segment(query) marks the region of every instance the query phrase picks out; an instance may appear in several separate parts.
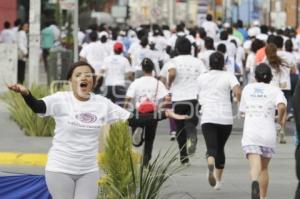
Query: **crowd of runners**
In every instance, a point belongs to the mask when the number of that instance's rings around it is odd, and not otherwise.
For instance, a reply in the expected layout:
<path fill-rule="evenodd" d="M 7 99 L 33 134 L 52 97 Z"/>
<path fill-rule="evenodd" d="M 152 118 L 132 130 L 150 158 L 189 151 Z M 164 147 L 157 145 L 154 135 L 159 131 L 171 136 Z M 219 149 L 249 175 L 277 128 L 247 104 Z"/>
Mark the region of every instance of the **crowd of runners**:
<path fill-rule="evenodd" d="M 95 183 L 98 177 L 98 168 L 96 163 L 97 145 L 97 134 L 102 125 L 118 120 L 127 120 L 132 128 L 132 138 L 134 146 L 144 145 L 143 164 L 146 168 L 151 162 L 152 150 L 158 122 L 167 118 L 170 123 L 170 140 L 178 142 L 181 164 L 187 166 L 191 164 L 189 157 L 196 153 L 198 135 L 196 127 L 200 123 L 207 150 L 207 178 L 210 185 L 216 190 L 222 189 L 222 178 L 226 161 L 224 149 L 232 130 L 234 117 L 242 118 L 244 123 L 241 147 L 250 165 L 251 199 L 266 199 L 269 180 L 268 169 L 269 163 L 275 153 L 276 140 L 281 144 L 286 144 L 285 129 L 286 121 L 295 120 L 299 133 L 299 104 L 300 87 L 297 83 L 299 75 L 300 55 L 300 29 L 277 29 L 263 25 L 256 21 L 249 28 L 245 28 L 242 21 L 232 24 L 226 23 L 217 25 L 213 20 L 212 16 L 208 14 L 201 27 L 187 28 L 183 22 L 174 27 L 156 25 L 122 29 L 118 28 L 110 28 L 105 25 L 91 27 L 87 31 L 78 33 L 80 48 L 80 61 L 72 65 L 68 74 L 68 79 L 72 88 L 72 92 L 59 92 L 39 100 L 34 98 L 28 89 L 19 84 L 9 85 L 10 89 L 21 93 L 29 107 L 35 112 L 45 116 L 53 116 L 56 121 L 55 134 L 46 169 L 46 178 L 48 187 L 53 198 L 95 198 L 97 191 Z M 238 107 L 239 115 L 233 115 L 233 107 Z M 297 147 L 296 160 L 300 159 Z"/>

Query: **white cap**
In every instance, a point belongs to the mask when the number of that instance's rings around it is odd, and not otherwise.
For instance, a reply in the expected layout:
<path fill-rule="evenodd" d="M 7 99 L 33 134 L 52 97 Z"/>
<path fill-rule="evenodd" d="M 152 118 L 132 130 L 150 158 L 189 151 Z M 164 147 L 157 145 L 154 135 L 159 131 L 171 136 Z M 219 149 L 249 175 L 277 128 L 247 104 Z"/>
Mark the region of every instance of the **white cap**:
<path fill-rule="evenodd" d="M 257 20 L 253 21 L 252 25 L 253 23 L 253 26 L 259 26 L 260 24 L 261 23 Z"/>
<path fill-rule="evenodd" d="M 224 29 L 225 28 L 229 28 L 230 27 L 230 23 L 227 22 L 223 24 Z"/>
<path fill-rule="evenodd" d="M 268 38 L 268 35 L 264 34 L 258 34 L 257 36 L 256 34 L 256 39 L 262 40 L 262 41 L 266 42 Z"/>
<path fill-rule="evenodd" d="M 108 38 L 109 35 L 108 34 L 106 31 L 101 31 L 99 34 L 99 38 L 104 37 L 102 36 L 106 36 Z"/>
<path fill-rule="evenodd" d="M 259 34 L 261 33 L 260 28 L 256 27 L 253 27 L 248 29 L 248 33 L 249 37 L 254 37 Z"/>

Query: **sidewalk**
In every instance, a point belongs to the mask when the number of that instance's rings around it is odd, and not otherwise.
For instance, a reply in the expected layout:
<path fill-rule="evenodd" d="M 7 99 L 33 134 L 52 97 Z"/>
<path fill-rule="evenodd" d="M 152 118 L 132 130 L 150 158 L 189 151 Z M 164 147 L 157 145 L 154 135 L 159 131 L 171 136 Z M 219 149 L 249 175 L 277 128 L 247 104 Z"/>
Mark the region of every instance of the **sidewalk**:
<path fill-rule="evenodd" d="M 165 196 L 169 193 L 180 193 L 166 198 L 172 199 L 187 199 L 191 198 L 200 199 L 250 199 L 250 191 L 249 168 L 247 160 L 245 159 L 240 145 L 241 135 L 239 128 L 235 128 L 226 146 L 226 152 L 227 158 L 224 176 L 223 187 L 221 191 L 215 191 L 209 186 L 206 177 L 205 146 L 202 135 L 199 135 L 199 140 L 196 154 L 191 159 L 192 165 L 174 176 L 168 181 L 167 186 L 160 195 Z M 297 183 L 295 175 L 294 156 L 294 151 L 295 147 L 291 136 L 287 136 L 288 143 L 284 145 L 277 145 L 276 154 L 270 165 L 270 176 L 269 199 L 289 199 L 293 198 Z M 3 102 L 0 102 L 0 124 L 1 128 L 0 135 L 0 152 L 6 152 L 29 153 L 46 153 L 50 147 L 52 138 L 27 137 L 10 118 Z M 159 123 L 158 131 L 154 145 L 153 157 L 161 150 L 163 153 L 172 143 L 177 149 L 177 142 L 169 142 L 168 127 L 168 121 Z M 18 173 L 23 173 L 44 174 L 44 168 L 35 166 L 9 165 L 4 165 L 0 163 L 0 175 L 9 175 L 7 172 Z"/>

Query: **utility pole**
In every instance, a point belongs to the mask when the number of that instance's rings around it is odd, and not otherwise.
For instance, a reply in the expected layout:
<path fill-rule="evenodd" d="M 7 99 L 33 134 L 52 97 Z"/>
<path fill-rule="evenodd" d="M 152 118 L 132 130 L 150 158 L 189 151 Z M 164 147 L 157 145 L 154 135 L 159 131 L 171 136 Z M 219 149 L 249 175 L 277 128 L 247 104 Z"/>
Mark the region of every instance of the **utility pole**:
<path fill-rule="evenodd" d="M 74 17 L 73 28 L 73 34 L 74 50 L 74 62 L 77 62 L 78 60 L 78 36 L 79 26 L 78 22 L 79 10 L 78 0 L 74 0 L 75 5 L 74 8 L 73 19 Z"/>
<path fill-rule="evenodd" d="M 299 0 L 296 0 L 296 28 L 298 28 L 299 24 Z"/>
<path fill-rule="evenodd" d="M 29 85 L 27 86 L 31 87 L 33 83 L 34 84 L 38 83 L 39 71 L 39 63 L 40 43 L 40 24 L 41 4 L 41 0 L 30 0 L 29 22 L 29 81 Z"/>

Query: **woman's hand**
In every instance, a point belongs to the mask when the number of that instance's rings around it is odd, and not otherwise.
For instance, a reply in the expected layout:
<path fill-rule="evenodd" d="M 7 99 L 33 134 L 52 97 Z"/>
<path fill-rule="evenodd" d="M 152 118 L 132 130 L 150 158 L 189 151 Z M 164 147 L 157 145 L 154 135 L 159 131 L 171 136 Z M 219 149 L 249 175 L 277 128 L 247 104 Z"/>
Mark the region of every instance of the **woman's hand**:
<path fill-rule="evenodd" d="M 13 91 L 17 93 L 19 93 L 24 96 L 30 95 L 29 94 L 29 90 L 24 86 L 20 84 L 10 84 L 12 85 L 7 85 L 8 89 L 11 89 L 9 90 Z"/>

